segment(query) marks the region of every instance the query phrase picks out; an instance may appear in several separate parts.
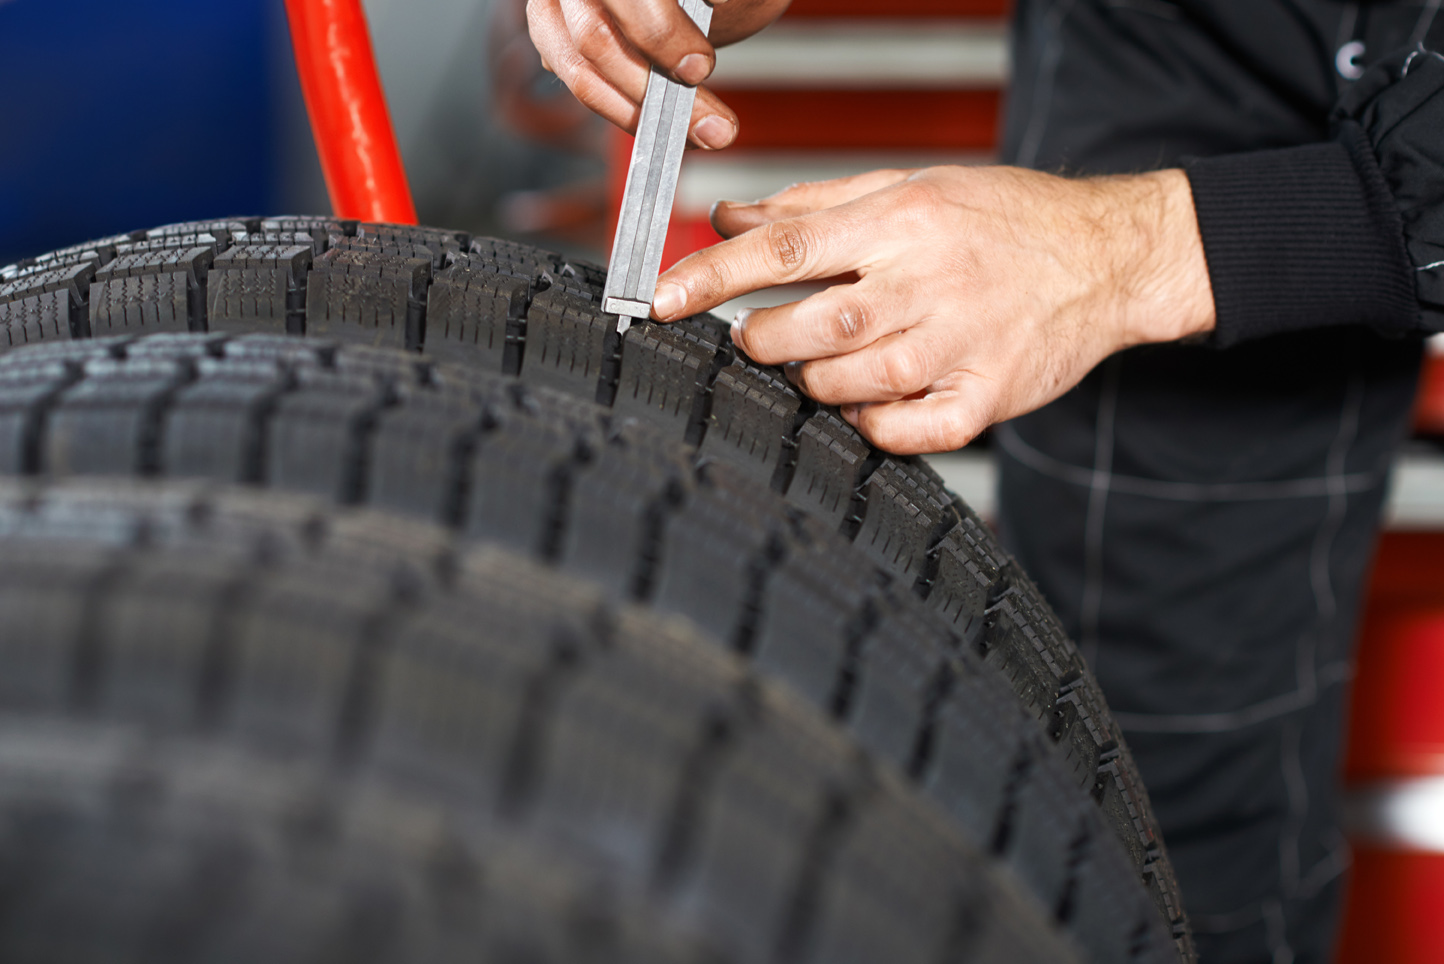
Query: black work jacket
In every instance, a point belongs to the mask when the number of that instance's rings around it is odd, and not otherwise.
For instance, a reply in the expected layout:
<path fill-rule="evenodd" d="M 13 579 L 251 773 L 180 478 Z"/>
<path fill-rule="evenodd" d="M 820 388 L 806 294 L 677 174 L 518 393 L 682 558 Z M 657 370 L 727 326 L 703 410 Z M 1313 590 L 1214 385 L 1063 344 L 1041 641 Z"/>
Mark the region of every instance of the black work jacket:
<path fill-rule="evenodd" d="M 1078 174 L 1133 172 L 1182 165 L 1190 178 L 1217 308 L 1216 345 L 1309 328 L 1364 324 L 1386 333 L 1444 332 L 1444 54 L 1444 20 L 1439 1 L 1345 3 L 1332 0 L 1018 0 L 1015 16 L 1014 77 L 1005 118 L 1003 161 Z"/>

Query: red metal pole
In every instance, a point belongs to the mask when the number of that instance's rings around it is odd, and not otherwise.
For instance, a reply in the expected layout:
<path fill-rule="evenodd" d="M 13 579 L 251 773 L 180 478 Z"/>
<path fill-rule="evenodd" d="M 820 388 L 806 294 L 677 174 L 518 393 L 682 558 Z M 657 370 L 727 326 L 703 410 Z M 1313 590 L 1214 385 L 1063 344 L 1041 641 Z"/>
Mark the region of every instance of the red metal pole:
<path fill-rule="evenodd" d="M 298 73 L 333 210 L 337 216 L 369 221 L 416 224 L 416 213 L 384 97 L 360 0 L 285 0 Z"/>

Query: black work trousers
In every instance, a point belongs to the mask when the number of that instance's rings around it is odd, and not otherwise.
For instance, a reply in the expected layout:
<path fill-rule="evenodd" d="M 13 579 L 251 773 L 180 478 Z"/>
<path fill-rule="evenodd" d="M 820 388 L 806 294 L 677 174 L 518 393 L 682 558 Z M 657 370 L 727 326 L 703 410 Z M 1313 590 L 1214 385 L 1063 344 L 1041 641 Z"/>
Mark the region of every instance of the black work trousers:
<path fill-rule="evenodd" d="M 1222 352 L 1184 347 L 1138 349 L 1112 358 L 1059 403 L 997 428 L 1003 538 L 1053 603 L 1091 661 L 1141 768 L 1178 874 L 1203 963 L 1325 964 L 1331 957 L 1340 882 L 1349 854 L 1337 826 L 1337 773 L 1356 619 L 1392 457 L 1406 427 L 1419 361 L 1418 342 L 1386 341 L 1366 331 L 1336 330 L 1323 335 L 1278 337 Z"/>
<path fill-rule="evenodd" d="M 1056 403 L 996 429 L 1002 536 L 1058 610 L 1094 666 L 1142 770 L 1177 870 L 1204 964 L 1325 964 L 1330 958 L 1348 852 L 1337 825 L 1337 776 L 1357 615 L 1393 456 L 1406 430 L 1421 348 L 1418 340 L 1389 340 L 1360 327 L 1275 336 L 1223 350 L 1200 345 L 1139 348 L 1112 358 Z M 1350 65 L 1442 31 L 1433 5 L 1291 0 L 1018 0 L 1002 160 L 1071 174 L 1124 173 L 1176 165 L 1185 158 L 1316 142 L 1329 136 L 1329 111 L 1349 84 Z"/>

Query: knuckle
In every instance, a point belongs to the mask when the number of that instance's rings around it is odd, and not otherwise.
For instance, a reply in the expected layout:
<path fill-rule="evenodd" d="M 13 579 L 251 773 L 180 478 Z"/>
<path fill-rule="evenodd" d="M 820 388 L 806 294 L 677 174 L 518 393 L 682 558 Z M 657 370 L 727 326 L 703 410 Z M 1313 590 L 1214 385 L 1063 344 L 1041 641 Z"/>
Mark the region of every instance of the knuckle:
<path fill-rule="evenodd" d="M 621 39 L 613 23 L 607 18 L 588 13 L 578 26 L 576 43 L 581 54 L 594 62 L 616 50 L 621 46 Z"/>
<path fill-rule="evenodd" d="M 867 339 L 868 334 L 876 327 L 876 318 L 874 310 L 864 301 L 855 297 L 842 302 L 837 308 L 832 318 L 832 339 L 835 345 L 844 346 Z"/>
<path fill-rule="evenodd" d="M 806 232 L 797 223 L 786 221 L 778 221 L 768 225 L 766 235 L 766 249 L 769 262 L 784 275 L 789 275 L 800 271 L 808 260 L 810 243 Z"/>
<path fill-rule="evenodd" d="M 885 390 L 900 395 L 907 395 L 925 388 L 928 382 L 925 360 L 917 350 L 905 344 L 899 344 L 882 353 L 880 361 L 881 367 L 881 383 Z"/>
<path fill-rule="evenodd" d="M 644 15 L 638 17 L 627 26 L 627 33 L 630 40 L 642 50 L 655 54 L 666 49 L 673 37 L 674 33 L 672 26 L 666 18 L 649 9 Z"/>
<path fill-rule="evenodd" d="M 909 223 L 927 220 L 935 216 L 939 209 L 942 201 L 937 188 L 932 182 L 910 179 L 900 183 L 896 188 L 897 193 L 892 208 L 898 217 Z"/>

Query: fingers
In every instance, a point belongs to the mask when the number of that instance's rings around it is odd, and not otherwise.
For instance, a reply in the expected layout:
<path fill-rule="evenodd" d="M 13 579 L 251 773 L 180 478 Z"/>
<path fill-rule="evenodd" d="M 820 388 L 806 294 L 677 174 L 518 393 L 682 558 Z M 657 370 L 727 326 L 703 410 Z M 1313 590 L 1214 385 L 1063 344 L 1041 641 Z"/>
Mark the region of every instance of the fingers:
<path fill-rule="evenodd" d="M 742 294 L 777 285 L 841 275 L 866 265 L 878 242 L 877 232 L 865 209 L 845 206 L 799 217 L 773 222 L 690 255 L 661 276 L 653 303 L 653 316 L 662 322 L 705 311 Z"/>
<path fill-rule="evenodd" d="M 958 368 L 955 349 L 943 326 L 924 322 L 899 332 L 882 337 L 860 350 L 810 361 L 789 368 L 788 376 L 803 392 L 820 402 L 836 405 L 899 400 L 918 393 L 935 389 L 941 379 Z"/>
<path fill-rule="evenodd" d="M 834 286 L 793 304 L 739 312 L 732 329 L 732 340 L 752 358 L 767 365 L 826 358 L 857 351 L 885 336 L 904 329 L 917 322 L 911 306 L 915 289 L 905 278 L 882 280 L 876 274 L 856 283 Z"/>
<path fill-rule="evenodd" d="M 527 12 L 530 33 L 546 67 L 557 75 L 583 104 L 612 123 L 629 131 L 634 131 L 640 111 L 640 97 L 630 97 L 604 76 L 576 47 L 567 24 L 560 0 L 528 0 Z"/>
<path fill-rule="evenodd" d="M 602 0 L 627 39 L 649 61 L 672 75 L 674 79 L 690 86 L 700 85 L 711 73 L 715 65 L 715 52 L 707 39 L 675 0 Z"/>
<path fill-rule="evenodd" d="M 635 46 L 601 0 L 530 0 L 527 7 L 531 35 L 545 63 L 587 107 L 629 132 L 634 132 L 652 67 L 642 52 Z M 697 92 L 691 122 L 689 139 L 697 146 L 715 150 L 725 148 L 737 138 L 738 117 L 712 91 L 701 87 Z M 691 22 L 674 2 L 672 7 L 682 19 Z"/>
<path fill-rule="evenodd" d="M 922 398 L 843 407 L 841 415 L 873 444 L 889 452 L 900 455 L 927 454 L 952 451 L 967 445 L 996 420 L 993 400 L 985 385 L 965 372 L 950 378 Z"/>
<path fill-rule="evenodd" d="M 764 199 L 754 202 L 719 201 L 712 207 L 711 218 L 714 228 L 725 238 L 730 238 L 764 224 L 844 204 L 903 181 L 914 172 L 906 170 L 878 170 L 836 179 L 794 184 Z"/>

